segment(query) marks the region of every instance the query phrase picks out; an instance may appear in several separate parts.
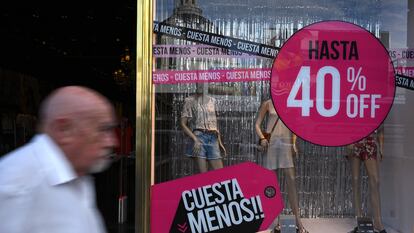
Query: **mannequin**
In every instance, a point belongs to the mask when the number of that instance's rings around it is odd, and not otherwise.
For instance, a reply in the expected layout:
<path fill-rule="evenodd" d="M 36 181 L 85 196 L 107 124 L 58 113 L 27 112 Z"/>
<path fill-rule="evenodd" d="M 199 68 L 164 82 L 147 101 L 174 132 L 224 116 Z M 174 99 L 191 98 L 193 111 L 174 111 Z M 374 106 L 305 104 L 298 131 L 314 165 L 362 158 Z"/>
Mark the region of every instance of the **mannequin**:
<path fill-rule="evenodd" d="M 383 155 L 384 134 L 382 126 L 372 134 L 356 143 L 348 146 L 349 152 L 348 158 L 351 164 L 352 174 L 352 181 L 354 208 L 356 217 L 362 217 L 360 182 L 360 168 L 361 162 L 363 162 L 367 171 L 369 183 L 370 197 L 373 213 L 373 218 L 374 228 L 380 230 L 375 230 L 375 232 L 386 233 L 381 218 L 380 194 L 379 189 L 379 163 L 382 159 Z M 353 232 L 357 232 L 355 228 Z"/>
<path fill-rule="evenodd" d="M 278 117 L 271 100 L 263 102 L 259 110 L 258 116 L 256 120 L 255 127 L 256 133 L 260 139 L 260 145 L 263 151 L 262 159 L 263 161 L 261 165 L 276 172 L 278 169 L 282 169 L 287 181 L 287 189 L 290 206 L 292 207 L 292 211 L 296 218 L 297 228 L 297 232 L 304 233 L 308 232 L 303 226 L 299 213 L 298 200 L 295 179 L 295 170 L 293 160 L 293 155 L 292 148 L 296 153 L 297 151 L 295 144 L 296 138 Z M 265 139 L 260 127 L 266 115 L 268 116 L 268 120 L 266 128 L 266 132 L 271 134 L 270 142 Z M 279 224 L 275 229 L 276 233 L 279 229 Z M 274 126 L 276 122 L 276 126 Z"/>
<path fill-rule="evenodd" d="M 193 158 L 197 164 L 200 172 L 207 172 L 209 166 L 213 169 L 218 169 L 223 167 L 222 158 L 220 152 L 220 148 L 226 156 L 226 151 L 222 143 L 219 131 L 217 125 L 215 99 L 207 95 L 208 93 L 208 84 L 196 84 L 196 93 L 186 98 L 182 112 L 180 124 L 185 134 L 191 138 L 193 142 L 186 150 L 186 156 Z"/>

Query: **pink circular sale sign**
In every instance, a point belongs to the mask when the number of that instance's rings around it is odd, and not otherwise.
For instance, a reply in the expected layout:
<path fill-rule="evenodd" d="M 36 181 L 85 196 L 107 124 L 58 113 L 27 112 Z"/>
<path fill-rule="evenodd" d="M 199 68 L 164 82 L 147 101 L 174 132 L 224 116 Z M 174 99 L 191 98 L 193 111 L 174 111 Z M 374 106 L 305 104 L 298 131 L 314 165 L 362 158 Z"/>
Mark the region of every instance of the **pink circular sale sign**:
<path fill-rule="evenodd" d="M 293 133 L 307 141 L 324 146 L 341 146 L 356 142 L 371 134 L 384 121 L 392 106 L 395 93 L 395 80 L 392 62 L 385 47 L 373 34 L 361 27 L 350 23 L 339 21 L 324 21 L 307 26 L 298 31 L 284 44 L 276 58 L 272 68 L 271 81 L 271 95 L 274 106 L 280 118 Z"/>

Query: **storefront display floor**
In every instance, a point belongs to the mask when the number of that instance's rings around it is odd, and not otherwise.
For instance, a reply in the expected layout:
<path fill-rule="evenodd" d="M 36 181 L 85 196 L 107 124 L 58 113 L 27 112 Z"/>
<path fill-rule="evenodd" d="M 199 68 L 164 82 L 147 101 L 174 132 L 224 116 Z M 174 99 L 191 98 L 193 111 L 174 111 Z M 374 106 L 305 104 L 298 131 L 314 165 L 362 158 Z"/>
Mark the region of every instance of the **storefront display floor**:
<path fill-rule="evenodd" d="M 349 233 L 356 225 L 355 220 L 351 218 L 323 218 L 313 219 L 315 218 L 309 219 L 306 218 L 302 220 L 306 229 L 311 233 Z M 108 233 L 135 233 L 135 227 L 130 224 L 121 224 L 113 227 L 108 227 Z M 386 227 L 387 233 L 401 233 L 388 227 Z M 263 231 L 257 233 L 272 233 L 269 231 Z"/>
<path fill-rule="evenodd" d="M 355 219 L 351 218 L 319 218 L 317 219 L 303 219 L 303 223 L 304 223 L 306 229 L 311 233 L 330 233 L 334 232 L 339 233 L 347 233 L 351 231 L 356 226 L 356 222 Z M 388 227 L 386 227 L 387 232 L 390 233 L 400 233 Z M 270 233 L 270 231 L 263 231 L 259 233 Z"/>

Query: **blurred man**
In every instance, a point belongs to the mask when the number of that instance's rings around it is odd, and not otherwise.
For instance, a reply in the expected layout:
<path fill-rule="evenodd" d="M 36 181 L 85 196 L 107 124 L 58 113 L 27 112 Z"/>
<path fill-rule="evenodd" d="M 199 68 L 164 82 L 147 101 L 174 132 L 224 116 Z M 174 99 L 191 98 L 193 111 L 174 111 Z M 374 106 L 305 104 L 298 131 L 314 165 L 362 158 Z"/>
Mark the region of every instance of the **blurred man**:
<path fill-rule="evenodd" d="M 39 116 L 39 134 L 35 136 L 31 142 L 3 157 L 0 161 L 0 233 L 101 233 L 105 231 L 101 217 L 96 207 L 94 185 L 88 173 L 103 171 L 109 164 L 109 155 L 117 144 L 113 129 L 115 125 L 114 110 L 108 100 L 98 93 L 87 88 L 76 86 L 62 87 L 54 92 L 42 103 Z"/>

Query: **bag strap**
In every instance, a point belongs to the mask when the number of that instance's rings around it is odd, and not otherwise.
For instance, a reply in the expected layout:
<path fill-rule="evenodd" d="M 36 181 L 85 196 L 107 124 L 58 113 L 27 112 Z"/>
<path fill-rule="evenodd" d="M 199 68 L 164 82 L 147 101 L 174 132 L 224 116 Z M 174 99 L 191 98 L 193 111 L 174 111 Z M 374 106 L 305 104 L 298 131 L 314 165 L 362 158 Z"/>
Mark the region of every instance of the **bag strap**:
<path fill-rule="evenodd" d="M 270 132 L 270 136 L 272 134 L 279 120 L 279 117 L 278 117 L 273 127 L 272 126 L 272 130 Z"/>

